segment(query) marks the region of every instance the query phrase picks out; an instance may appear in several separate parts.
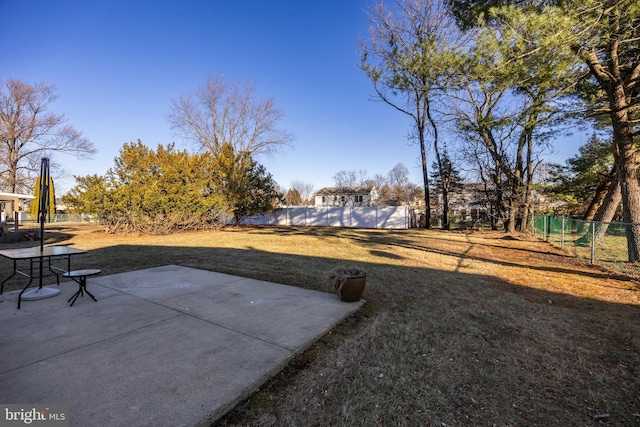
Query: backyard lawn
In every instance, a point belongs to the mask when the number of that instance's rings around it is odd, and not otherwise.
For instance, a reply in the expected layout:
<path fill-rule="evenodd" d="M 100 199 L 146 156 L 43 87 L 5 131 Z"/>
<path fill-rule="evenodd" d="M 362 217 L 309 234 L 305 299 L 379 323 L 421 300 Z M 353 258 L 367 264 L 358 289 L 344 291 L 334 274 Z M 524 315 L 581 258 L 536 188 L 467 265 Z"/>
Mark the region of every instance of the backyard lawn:
<path fill-rule="evenodd" d="M 357 265 L 369 271 L 364 297 L 368 302 L 359 313 L 331 331 L 216 425 L 288 425 L 527 426 L 531 425 L 586 426 L 593 425 L 640 426 L 640 283 L 579 262 L 546 243 L 525 235 L 512 236 L 491 232 L 451 232 L 420 230 L 370 230 L 323 228 L 243 228 L 163 236 L 107 235 L 95 226 L 78 224 L 48 225 L 47 244 L 63 244 L 90 251 L 74 260 L 74 267 L 101 268 L 104 275 L 168 264 L 176 264 L 326 291 L 326 273 L 337 264 Z M 37 241 L 0 245 L 0 249 L 35 246 Z M 10 273 L 11 263 L 0 258 L 2 277 Z M 23 281 L 14 278 L 4 288 L 17 289 Z"/>

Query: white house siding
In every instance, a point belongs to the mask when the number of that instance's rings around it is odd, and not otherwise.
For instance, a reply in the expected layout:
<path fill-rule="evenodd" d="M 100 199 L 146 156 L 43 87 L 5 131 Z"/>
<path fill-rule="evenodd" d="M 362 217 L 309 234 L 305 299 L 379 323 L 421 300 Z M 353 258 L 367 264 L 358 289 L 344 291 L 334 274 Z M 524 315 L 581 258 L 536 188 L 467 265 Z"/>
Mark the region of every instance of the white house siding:
<path fill-rule="evenodd" d="M 363 194 L 361 195 L 335 195 L 315 196 L 315 200 L 314 205 L 322 207 L 326 206 L 339 207 L 362 206 L 371 206 L 374 200 L 377 200 L 377 197 L 373 197 L 369 194 Z M 362 196 L 362 201 L 356 201 L 356 196 Z M 342 197 L 346 197 L 343 201 Z"/>
<path fill-rule="evenodd" d="M 326 187 L 318 191 L 314 196 L 315 206 L 345 207 L 358 206 L 372 206 L 373 202 L 380 198 L 374 186 L 361 186 L 359 187 L 348 187 L 344 188 Z"/>
<path fill-rule="evenodd" d="M 244 220 L 242 224 L 253 225 L 309 226 L 326 226 L 352 228 L 368 228 L 401 229 L 409 228 L 409 206 L 387 207 L 378 206 L 376 207 L 285 207 L 271 214 L 259 215 L 249 217 Z"/>

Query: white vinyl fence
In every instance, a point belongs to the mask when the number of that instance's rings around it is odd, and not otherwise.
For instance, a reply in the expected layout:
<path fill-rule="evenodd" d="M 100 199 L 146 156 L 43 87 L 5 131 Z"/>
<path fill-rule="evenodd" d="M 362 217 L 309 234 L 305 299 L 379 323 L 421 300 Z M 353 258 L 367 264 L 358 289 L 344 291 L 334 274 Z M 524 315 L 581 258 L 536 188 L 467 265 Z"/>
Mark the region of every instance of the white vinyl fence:
<path fill-rule="evenodd" d="M 256 215 L 248 217 L 241 223 L 249 225 L 272 225 L 295 226 L 325 226 L 359 228 L 404 229 L 410 228 L 410 211 L 408 206 L 390 207 L 321 207 L 293 206 L 283 208 L 271 214 Z"/>

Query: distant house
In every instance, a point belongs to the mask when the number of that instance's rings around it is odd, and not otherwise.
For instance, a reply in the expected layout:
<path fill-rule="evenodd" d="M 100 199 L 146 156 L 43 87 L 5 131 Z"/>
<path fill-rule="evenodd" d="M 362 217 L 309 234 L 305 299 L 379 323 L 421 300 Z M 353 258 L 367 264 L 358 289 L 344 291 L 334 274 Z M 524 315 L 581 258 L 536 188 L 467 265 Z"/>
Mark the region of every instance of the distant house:
<path fill-rule="evenodd" d="M 449 214 L 460 218 L 460 221 L 470 222 L 480 219 L 486 215 L 488 211 L 489 201 L 482 183 L 465 183 L 461 190 L 449 194 Z M 437 210 L 438 214 L 442 215 L 442 195 L 438 193 L 437 206 Z"/>
<path fill-rule="evenodd" d="M 358 187 L 326 187 L 321 189 L 315 193 L 315 206 L 373 206 L 379 198 L 378 193 L 374 186 L 360 186 Z"/>
<path fill-rule="evenodd" d="M 449 213 L 451 221 L 460 222 L 479 222 L 484 220 L 491 221 L 502 221 L 492 210 L 492 203 L 495 207 L 495 200 L 496 194 L 494 190 L 490 189 L 486 189 L 484 183 L 465 183 L 461 189 L 449 194 Z M 560 212 L 567 207 L 566 202 L 562 201 L 554 200 L 539 192 L 533 190 L 531 194 L 531 199 L 529 209 L 529 213 L 538 212 Z M 437 194 L 437 200 L 434 212 L 438 216 L 442 217 L 443 205 L 442 194 Z"/>
<path fill-rule="evenodd" d="M 0 221 L 9 221 L 14 219 L 15 214 L 21 211 L 27 211 L 25 206 L 26 202 L 33 200 L 35 197 L 31 195 L 18 194 L 14 193 L 0 192 Z"/>

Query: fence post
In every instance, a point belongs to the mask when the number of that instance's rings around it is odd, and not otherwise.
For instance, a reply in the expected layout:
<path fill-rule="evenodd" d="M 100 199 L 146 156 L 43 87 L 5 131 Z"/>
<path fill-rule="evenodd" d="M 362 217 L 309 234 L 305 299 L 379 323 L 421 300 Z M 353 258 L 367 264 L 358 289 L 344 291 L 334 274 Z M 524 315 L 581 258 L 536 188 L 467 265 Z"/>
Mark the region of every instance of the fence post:
<path fill-rule="evenodd" d="M 562 219 L 562 223 L 561 242 L 561 247 L 564 251 L 565 243 L 565 218 L 563 215 Z"/>
<path fill-rule="evenodd" d="M 596 237 L 595 228 L 595 223 L 593 220 L 591 223 L 591 250 L 591 264 L 594 265 L 595 263 L 595 235 Z"/>
<path fill-rule="evenodd" d="M 350 207 L 349 208 L 349 227 L 353 227 L 353 211 L 354 207 L 352 206 Z"/>
<path fill-rule="evenodd" d="M 410 228 L 409 219 L 409 214 L 408 207 L 409 206 L 405 205 L 405 229 L 409 229 Z"/>

